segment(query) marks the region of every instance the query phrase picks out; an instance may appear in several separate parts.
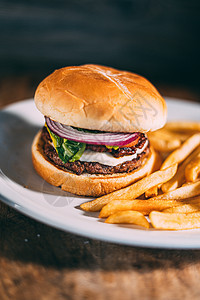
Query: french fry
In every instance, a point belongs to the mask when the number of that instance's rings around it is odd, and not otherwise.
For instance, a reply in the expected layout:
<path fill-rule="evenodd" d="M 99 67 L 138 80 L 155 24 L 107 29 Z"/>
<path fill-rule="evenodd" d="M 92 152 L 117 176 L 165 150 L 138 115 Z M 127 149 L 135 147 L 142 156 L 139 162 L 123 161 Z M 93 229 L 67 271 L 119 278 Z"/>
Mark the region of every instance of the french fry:
<path fill-rule="evenodd" d="M 195 148 L 199 146 L 200 144 L 200 133 L 198 133 L 193 135 L 184 142 L 179 148 L 174 151 L 166 158 L 161 167 L 161 171 L 162 170 L 166 168 L 175 163 L 176 163 L 180 164 L 183 160 L 187 158 L 188 154 L 189 156 L 191 152 L 195 150 Z M 156 188 L 155 186 L 153 191 L 149 191 L 149 194 L 156 195 Z M 162 187 L 160 186 L 162 185 L 158 185 L 158 188 Z M 167 190 L 166 186 L 163 188 Z M 172 190 L 172 187 L 171 188 Z"/>
<path fill-rule="evenodd" d="M 162 212 L 169 213 L 185 213 L 185 214 L 193 212 L 200 211 L 200 203 L 198 204 L 187 204 L 179 205 L 175 207 L 171 207 L 163 210 Z"/>
<path fill-rule="evenodd" d="M 176 140 L 178 140 L 177 144 L 179 144 L 180 146 L 180 142 L 183 142 L 191 136 L 193 132 L 192 133 L 190 132 L 186 133 L 182 132 L 175 132 L 171 130 L 168 130 L 168 129 L 164 127 L 160 129 L 153 132 L 149 132 L 148 135 L 149 138 L 157 138 L 161 140 L 164 140 L 168 142 Z M 197 131 L 194 131 L 194 133 L 197 133 Z"/>
<path fill-rule="evenodd" d="M 162 211 L 167 208 L 174 207 L 181 205 L 184 202 L 180 200 L 164 200 L 166 201 L 160 200 L 153 200 L 149 199 L 145 200 L 140 200 L 137 199 L 133 200 L 114 200 L 105 205 L 101 210 L 99 216 L 100 218 L 104 218 L 109 216 L 117 212 L 122 211 L 131 210 L 138 211 L 145 215 L 148 215 L 151 211 L 155 210 L 158 211 Z"/>
<path fill-rule="evenodd" d="M 153 171 L 154 172 L 160 169 L 160 168 L 162 164 L 162 160 L 161 155 L 157 152 L 155 152 L 156 157 L 155 161 L 156 161 L 154 166 Z M 158 192 L 158 191 L 157 187 L 154 187 L 150 189 L 145 192 L 145 198 L 149 198 L 155 196 L 157 196 Z"/>
<path fill-rule="evenodd" d="M 198 181 L 196 182 L 182 186 L 176 189 L 163 194 L 157 196 L 149 199 L 153 200 L 166 200 L 177 199 L 177 200 L 181 199 L 185 199 L 197 196 L 198 195 L 200 195 L 200 181 Z"/>
<path fill-rule="evenodd" d="M 193 135 L 184 142 L 181 146 L 181 147 L 176 150 L 169 155 L 163 163 L 161 167 L 162 170 L 166 168 L 175 163 L 181 163 L 183 160 L 187 158 L 187 157 L 191 152 L 195 150 L 195 148 L 199 146 L 200 144 L 200 133 L 198 133 Z"/>
<path fill-rule="evenodd" d="M 187 166 L 186 165 L 185 171 L 185 175 L 186 181 L 193 182 L 197 179 L 200 173 L 200 149 L 197 150 L 199 150 L 199 154 L 191 160 Z"/>
<path fill-rule="evenodd" d="M 167 168 L 167 169 L 155 172 L 147 176 L 133 184 L 127 187 L 101 197 L 91 201 L 81 204 L 81 208 L 86 211 L 97 211 L 101 210 L 102 207 L 113 200 L 122 199 L 124 199 L 129 200 L 134 199 L 146 192 L 147 190 L 156 185 L 161 184 L 171 179 L 175 174 L 177 170 L 177 164 L 175 164 Z"/>
<path fill-rule="evenodd" d="M 164 134 L 164 135 L 167 139 L 168 136 L 168 140 L 175 139 L 177 139 L 181 141 L 182 142 L 183 142 L 187 139 L 193 134 L 195 133 L 197 133 L 196 131 L 193 133 L 193 132 L 191 133 L 187 132 L 189 133 L 179 132 L 179 133 L 169 130 L 165 128 L 163 128 Z"/>
<path fill-rule="evenodd" d="M 179 143 L 180 145 L 180 138 L 178 134 L 174 134 L 169 131 L 165 129 L 161 129 L 157 130 L 153 132 L 149 132 L 148 134 L 149 138 L 154 138 L 154 137 L 159 139 L 162 140 L 168 141 L 173 140 L 177 140 Z"/>
<path fill-rule="evenodd" d="M 155 162 L 153 166 L 152 172 L 154 172 L 160 170 L 162 163 L 163 160 L 159 152 L 155 151 Z"/>
<path fill-rule="evenodd" d="M 152 199 L 142 200 L 137 199 L 133 200 L 114 200 L 110 202 L 101 209 L 99 216 L 100 218 L 104 218 L 119 211 L 132 210 L 141 212 L 143 215 L 147 215 L 152 211 L 162 211 L 168 209 L 182 206 L 186 204 L 189 204 L 195 206 L 200 206 L 200 196 L 189 198 L 178 200 L 173 199 L 169 200 L 153 200 L 153 197 Z"/>
<path fill-rule="evenodd" d="M 159 139 L 155 136 L 152 136 L 148 135 L 150 142 L 154 149 L 160 152 L 170 152 L 176 149 L 181 145 L 181 141 L 176 139 L 169 140 L 167 141 L 163 139 Z"/>
<path fill-rule="evenodd" d="M 197 156 L 200 152 L 199 148 L 198 148 L 190 154 L 187 158 L 179 167 L 177 171 L 177 172 L 173 178 L 172 178 L 167 182 L 163 184 L 161 188 L 164 193 L 171 191 L 179 187 L 184 183 L 185 179 L 185 171 L 186 167 L 190 162 L 193 159 L 197 157 Z M 196 180 L 195 178 L 194 182 Z"/>
<path fill-rule="evenodd" d="M 165 126 L 166 129 L 177 131 L 183 131 L 184 133 L 190 131 L 200 131 L 200 122 L 183 121 L 170 121 L 172 122 L 168 122 Z"/>
<path fill-rule="evenodd" d="M 184 166 L 181 166 L 178 170 L 175 176 L 169 181 L 163 184 L 161 188 L 164 194 L 165 193 L 169 191 L 175 190 L 176 188 L 181 186 L 184 183 L 185 179 L 184 170 Z"/>
<path fill-rule="evenodd" d="M 114 224 L 112 223 L 119 224 L 133 224 L 145 227 L 145 228 L 149 228 L 150 227 L 149 223 L 143 215 L 142 213 L 135 211 L 120 211 L 108 217 L 105 221 L 105 223 L 109 223 Z"/>
<path fill-rule="evenodd" d="M 200 196 L 196 196 L 196 197 L 187 198 L 186 200 L 188 203 L 195 204 L 199 204 L 200 202 Z"/>
<path fill-rule="evenodd" d="M 200 211 L 186 214 L 180 213 L 182 214 L 176 213 L 168 213 L 162 212 L 152 211 L 149 216 L 149 218 L 153 227 L 157 229 L 172 230 L 184 230 L 189 229 L 200 228 Z"/>
<path fill-rule="evenodd" d="M 182 142 L 183 142 L 190 137 L 192 133 L 196 133 L 198 132 L 193 130 L 193 131 L 186 133 L 182 132 L 177 133 L 164 127 L 164 128 L 161 129 L 154 132 L 150 132 L 148 133 L 148 137 L 155 150 L 162 152 L 170 152 L 180 147 Z"/>
<path fill-rule="evenodd" d="M 154 187 L 153 187 L 147 191 L 145 193 L 145 197 L 148 198 L 154 197 L 158 195 L 158 187 L 156 186 Z"/>

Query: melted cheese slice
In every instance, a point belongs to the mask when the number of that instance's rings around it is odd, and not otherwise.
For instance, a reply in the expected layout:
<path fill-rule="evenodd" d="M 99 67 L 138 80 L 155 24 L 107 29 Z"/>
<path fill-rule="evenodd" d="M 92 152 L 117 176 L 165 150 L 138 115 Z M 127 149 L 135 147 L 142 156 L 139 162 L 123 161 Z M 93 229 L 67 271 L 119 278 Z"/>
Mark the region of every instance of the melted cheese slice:
<path fill-rule="evenodd" d="M 116 158 L 112 156 L 112 154 L 105 152 L 102 153 L 89 150 L 85 150 L 83 154 L 80 159 L 80 161 L 91 162 L 97 162 L 104 165 L 113 166 L 124 163 L 124 162 L 133 160 L 133 159 L 137 158 L 137 155 L 142 153 L 147 146 L 148 145 L 148 141 L 147 139 L 144 145 L 141 149 L 137 149 L 135 154 L 131 155 L 127 155 L 122 157 Z"/>

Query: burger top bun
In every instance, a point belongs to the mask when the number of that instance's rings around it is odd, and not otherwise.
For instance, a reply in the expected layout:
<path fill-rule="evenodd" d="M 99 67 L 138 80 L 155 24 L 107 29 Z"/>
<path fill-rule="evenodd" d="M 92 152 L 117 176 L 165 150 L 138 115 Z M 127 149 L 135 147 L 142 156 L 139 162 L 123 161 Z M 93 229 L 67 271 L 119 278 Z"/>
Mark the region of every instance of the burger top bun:
<path fill-rule="evenodd" d="M 116 132 L 144 132 L 153 131 L 163 127 L 166 121 L 167 113 L 167 108 L 164 100 L 153 85 L 149 81 L 143 77 L 133 73 L 119 70 L 113 68 L 102 66 L 89 64 L 87 65 L 67 67 L 55 71 L 41 82 L 38 87 L 35 94 L 35 100 L 37 108 L 46 116 L 55 121 L 68 125 L 86 129 Z"/>

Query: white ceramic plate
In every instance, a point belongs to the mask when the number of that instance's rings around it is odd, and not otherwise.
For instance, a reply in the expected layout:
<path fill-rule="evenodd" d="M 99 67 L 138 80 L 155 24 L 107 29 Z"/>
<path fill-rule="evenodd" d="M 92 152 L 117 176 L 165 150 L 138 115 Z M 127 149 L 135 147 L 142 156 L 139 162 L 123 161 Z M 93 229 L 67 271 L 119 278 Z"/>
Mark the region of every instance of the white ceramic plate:
<path fill-rule="evenodd" d="M 79 209 L 79 205 L 87 200 L 88 198 L 72 195 L 48 184 L 37 175 L 33 168 L 31 158 L 31 144 L 34 136 L 44 123 L 43 117 L 35 107 L 33 100 L 27 100 L 9 106 L 0 112 L 0 183 L 0 199 L 7 204 L 13 207 L 19 211 L 35 219 L 47 224 L 76 234 L 106 241 L 130 245 L 149 247 L 170 248 L 200 248 L 200 230 L 176 231 L 146 230 L 136 226 L 132 226 L 105 224 L 97 217 L 98 213 L 85 213 Z M 200 121 L 200 104 L 174 99 L 167 99 L 169 120 L 192 120 Z"/>

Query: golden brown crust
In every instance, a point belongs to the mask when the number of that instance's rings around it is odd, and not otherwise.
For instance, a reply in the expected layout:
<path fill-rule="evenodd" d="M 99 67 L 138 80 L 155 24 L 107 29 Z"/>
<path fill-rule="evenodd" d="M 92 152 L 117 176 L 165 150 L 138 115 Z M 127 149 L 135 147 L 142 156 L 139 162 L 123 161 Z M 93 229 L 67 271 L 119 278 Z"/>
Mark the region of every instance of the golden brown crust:
<path fill-rule="evenodd" d="M 130 173 L 122 174 L 123 173 L 104 176 L 105 175 L 91 175 L 87 174 L 79 175 L 64 171 L 58 168 L 45 157 L 43 151 L 43 143 L 41 139 L 41 130 L 35 137 L 32 146 L 32 159 L 34 167 L 38 174 L 44 179 L 51 184 L 55 186 L 60 186 L 63 190 L 79 195 L 98 197 L 99 196 L 110 193 L 116 190 L 127 186 L 136 181 L 140 179 L 151 172 L 154 166 L 155 162 L 155 153 L 152 148 L 150 154 L 144 162 L 143 166 L 136 170 Z"/>
<path fill-rule="evenodd" d="M 126 132 L 133 132 L 137 131 L 142 132 L 152 131 L 162 127 L 166 123 L 167 108 L 164 100 L 153 85 L 146 78 L 130 72 L 120 71 L 112 68 L 96 65 L 84 65 L 80 66 L 67 67 L 57 70 L 42 81 L 38 87 L 35 94 L 35 99 L 36 105 L 41 112 L 52 119 L 61 123 L 77 127 L 96 130 Z"/>

